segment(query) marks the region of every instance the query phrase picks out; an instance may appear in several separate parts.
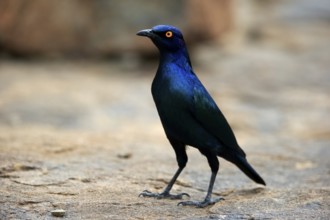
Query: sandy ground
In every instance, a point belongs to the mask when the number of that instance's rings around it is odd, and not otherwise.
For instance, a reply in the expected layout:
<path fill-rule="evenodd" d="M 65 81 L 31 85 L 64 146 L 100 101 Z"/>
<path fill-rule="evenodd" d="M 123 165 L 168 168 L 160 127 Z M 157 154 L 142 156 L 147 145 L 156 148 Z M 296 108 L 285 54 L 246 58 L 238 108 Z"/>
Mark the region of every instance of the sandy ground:
<path fill-rule="evenodd" d="M 65 210 L 64 219 L 328 219 L 330 215 L 330 125 L 329 120 L 330 104 L 329 100 L 330 88 L 330 48 L 326 40 L 310 44 L 302 42 L 288 49 L 258 45 L 253 45 L 240 50 L 225 53 L 208 47 L 201 48 L 194 58 L 195 70 L 223 111 L 233 128 L 240 144 L 248 155 L 248 159 L 267 183 L 266 187 L 256 185 L 233 165 L 221 159 L 220 171 L 214 189 L 214 197 L 222 196 L 226 200 L 204 209 L 177 206 L 178 201 L 137 197 L 142 190 L 161 191 L 177 168 L 174 153 L 165 137 L 150 94 L 150 86 L 157 63 L 142 68 L 134 63 L 124 67 L 114 62 L 15 61 L 5 60 L 0 61 L 0 219 L 56 219 L 50 212 L 57 209 Z M 205 195 L 209 180 L 210 172 L 206 159 L 193 148 L 188 148 L 189 163 L 174 187 L 172 192 L 188 192 L 193 199 L 202 199 Z"/>

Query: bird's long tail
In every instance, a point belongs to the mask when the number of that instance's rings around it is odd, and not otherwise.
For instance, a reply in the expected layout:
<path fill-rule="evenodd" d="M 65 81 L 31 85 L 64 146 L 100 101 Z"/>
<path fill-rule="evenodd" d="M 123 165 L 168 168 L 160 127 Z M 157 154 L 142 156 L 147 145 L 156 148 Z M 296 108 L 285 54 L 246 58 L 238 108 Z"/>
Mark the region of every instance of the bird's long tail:
<path fill-rule="evenodd" d="M 265 181 L 260 177 L 260 176 L 253 168 L 248 162 L 245 157 L 235 155 L 237 156 L 228 157 L 224 158 L 233 163 L 243 172 L 250 178 L 254 181 L 259 184 L 266 185 Z"/>

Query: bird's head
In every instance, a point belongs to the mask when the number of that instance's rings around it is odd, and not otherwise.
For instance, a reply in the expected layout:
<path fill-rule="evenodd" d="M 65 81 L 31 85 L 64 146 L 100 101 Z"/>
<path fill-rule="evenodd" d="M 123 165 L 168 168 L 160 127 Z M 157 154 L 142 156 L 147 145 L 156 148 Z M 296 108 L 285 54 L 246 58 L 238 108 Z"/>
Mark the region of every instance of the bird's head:
<path fill-rule="evenodd" d="M 140 30 L 142 31 L 137 32 L 138 37 L 139 36 L 144 36 L 150 38 L 153 42 L 158 48 L 161 52 L 168 52 L 172 53 L 185 48 L 185 45 L 182 33 L 181 34 L 180 30 L 173 26 L 167 25 L 157 25 L 150 29 Z"/>

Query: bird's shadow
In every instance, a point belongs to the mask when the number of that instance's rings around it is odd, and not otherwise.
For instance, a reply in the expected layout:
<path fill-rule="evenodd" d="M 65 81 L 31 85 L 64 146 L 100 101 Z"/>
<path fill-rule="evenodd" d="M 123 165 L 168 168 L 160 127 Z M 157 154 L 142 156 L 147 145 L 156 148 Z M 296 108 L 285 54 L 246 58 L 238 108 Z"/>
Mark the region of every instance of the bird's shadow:
<path fill-rule="evenodd" d="M 250 195 L 252 195 L 264 193 L 268 190 L 264 187 L 256 187 L 254 188 L 249 189 L 245 189 L 237 190 L 235 193 L 235 194 L 247 196 Z"/>
<path fill-rule="evenodd" d="M 254 187 L 256 188 L 244 189 L 238 189 L 240 190 L 232 189 L 228 189 L 224 191 L 217 193 L 213 192 L 213 194 L 220 196 L 224 196 L 224 197 L 232 195 L 241 196 L 247 196 L 259 194 L 263 194 L 267 192 L 267 189 L 264 187 Z"/>

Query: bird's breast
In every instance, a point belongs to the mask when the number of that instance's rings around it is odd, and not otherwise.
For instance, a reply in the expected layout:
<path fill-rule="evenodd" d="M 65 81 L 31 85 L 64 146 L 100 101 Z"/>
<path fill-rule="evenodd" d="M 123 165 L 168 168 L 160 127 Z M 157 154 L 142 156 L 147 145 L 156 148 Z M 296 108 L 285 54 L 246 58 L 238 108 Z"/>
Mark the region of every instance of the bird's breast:
<path fill-rule="evenodd" d="M 185 108 L 190 102 L 193 97 L 192 91 L 192 87 L 183 77 L 173 75 L 169 77 L 158 77 L 156 76 L 152 84 L 152 94 L 157 108 L 165 108 L 163 109 L 176 108 L 179 112 L 181 108 Z"/>
<path fill-rule="evenodd" d="M 171 134 L 171 136 L 176 135 L 183 136 L 182 134 L 185 130 L 183 126 L 185 124 L 184 122 L 190 121 L 189 109 L 193 100 L 192 89 L 188 82 L 183 78 L 182 78 L 177 75 L 168 76 L 156 75 L 156 76 L 152 84 L 152 93 L 155 104 L 162 123 L 164 128 L 167 135 Z M 172 74 L 178 74 L 177 72 Z"/>

